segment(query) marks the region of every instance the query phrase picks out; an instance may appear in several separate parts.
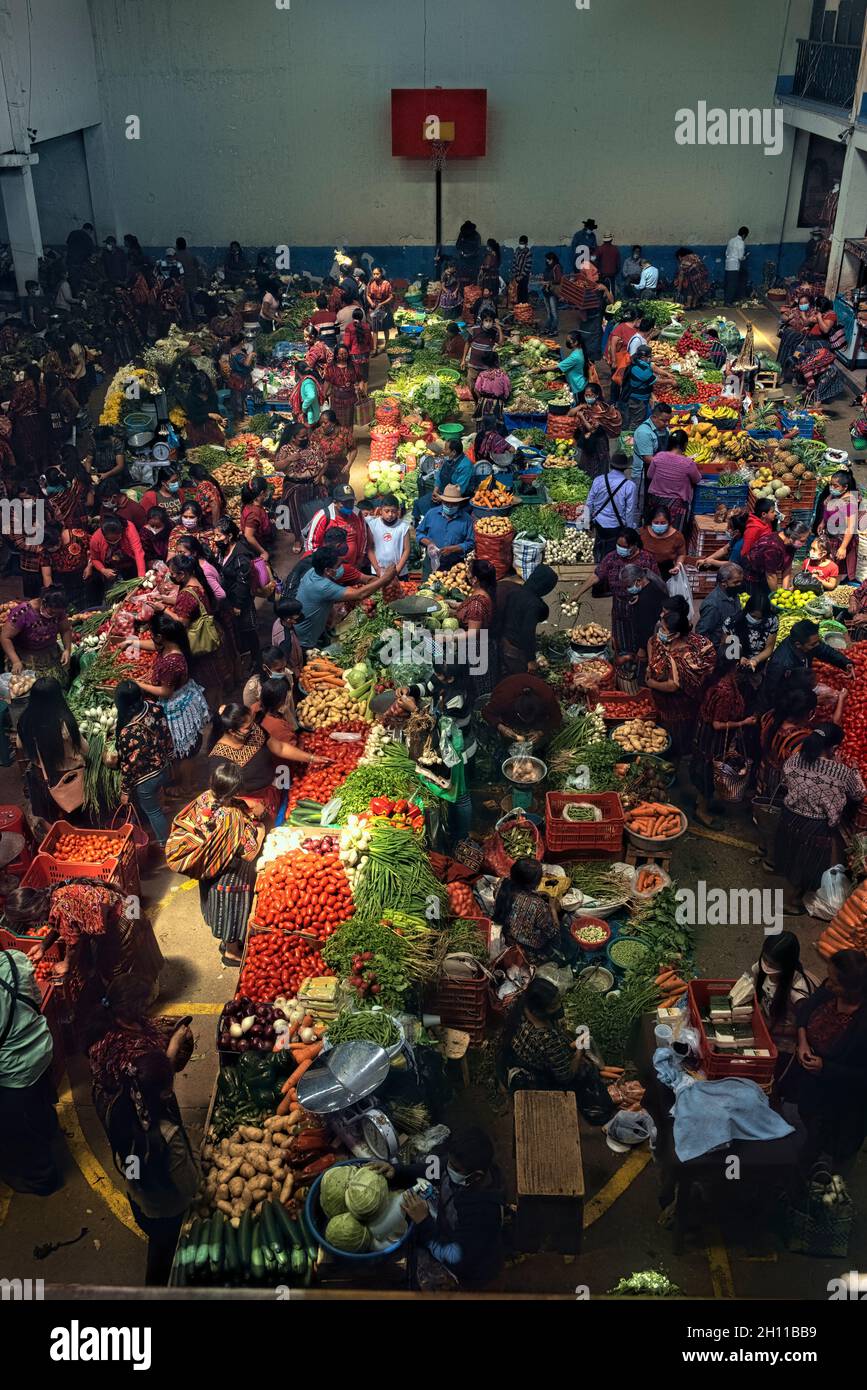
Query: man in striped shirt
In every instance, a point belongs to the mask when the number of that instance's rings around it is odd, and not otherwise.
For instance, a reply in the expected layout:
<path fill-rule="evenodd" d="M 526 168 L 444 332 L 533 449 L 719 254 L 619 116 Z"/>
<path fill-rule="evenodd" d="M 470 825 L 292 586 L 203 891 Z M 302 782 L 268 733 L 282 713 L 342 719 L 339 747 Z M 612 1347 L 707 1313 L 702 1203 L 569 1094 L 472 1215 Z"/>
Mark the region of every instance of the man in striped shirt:
<path fill-rule="evenodd" d="M 527 235 L 521 235 L 515 252 L 512 267 L 512 279 L 516 285 L 517 290 L 516 303 L 527 303 L 529 298 L 529 280 L 532 268 L 532 250 L 529 246 Z"/>

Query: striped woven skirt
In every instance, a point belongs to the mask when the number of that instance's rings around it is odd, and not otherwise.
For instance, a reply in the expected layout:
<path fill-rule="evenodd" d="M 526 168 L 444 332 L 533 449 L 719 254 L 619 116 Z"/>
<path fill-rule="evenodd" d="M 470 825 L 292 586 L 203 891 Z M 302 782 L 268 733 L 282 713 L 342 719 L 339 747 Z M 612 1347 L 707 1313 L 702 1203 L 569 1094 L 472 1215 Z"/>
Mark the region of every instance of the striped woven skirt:
<path fill-rule="evenodd" d="M 214 937 L 228 944 L 243 940 L 252 907 L 256 871 L 254 863 L 242 860 L 235 863 L 214 878 L 200 880 L 199 885 L 201 912 Z"/>
<path fill-rule="evenodd" d="M 211 716 L 202 687 L 191 680 L 167 700 L 161 702 L 165 711 L 177 757 L 184 758 L 192 755 Z"/>
<path fill-rule="evenodd" d="M 773 859 L 775 872 L 786 879 L 799 894 L 818 888 L 824 871 L 840 859 L 841 842 L 838 831 L 828 826 L 826 819 L 803 816 L 783 806 L 774 842 Z"/>

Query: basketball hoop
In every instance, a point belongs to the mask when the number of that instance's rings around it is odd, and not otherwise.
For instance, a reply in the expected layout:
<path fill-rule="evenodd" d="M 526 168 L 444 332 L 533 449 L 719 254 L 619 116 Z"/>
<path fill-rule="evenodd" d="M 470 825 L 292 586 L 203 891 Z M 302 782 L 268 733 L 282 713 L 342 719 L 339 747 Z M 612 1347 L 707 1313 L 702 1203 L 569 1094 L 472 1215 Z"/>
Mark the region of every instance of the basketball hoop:
<path fill-rule="evenodd" d="M 441 172 L 446 161 L 451 141 L 441 140 L 430 140 L 428 143 L 430 147 L 430 155 L 432 166 L 436 172 Z"/>

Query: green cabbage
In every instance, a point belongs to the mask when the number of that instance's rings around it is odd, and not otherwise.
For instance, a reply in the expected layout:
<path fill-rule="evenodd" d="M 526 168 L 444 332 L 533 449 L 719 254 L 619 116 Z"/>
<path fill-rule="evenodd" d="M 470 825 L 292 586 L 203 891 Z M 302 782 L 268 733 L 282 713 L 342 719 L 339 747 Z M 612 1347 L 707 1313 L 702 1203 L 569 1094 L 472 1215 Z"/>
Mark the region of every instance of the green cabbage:
<path fill-rule="evenodd" d="M 331 1218 L 346 1211 L 345 1196 L 345 1190 L 353 1171 L 350 1165 L 341 1165 L 328 1168 L 323 1174 L 319 1192 L 320 1204 L 326 1217 Z"/>
<path fill-rule="evenodd" d="M 361 1221 L 368 1221 L 373 1219 L 384 1205 L 388 1198 L 388 1186 L 384 1176 L 369 1167 L 360 1167 L 354 1172 L 346 1188 L 345 1195 L 345 1202 L 347 1210 Z"/>
<path fill-rule="evenodd" d="M 332 1217 L 326 1226 L 325 1235 L 327 1242 L 339 1249 L 352 1253 L 363 1253 L 368 1249 L 370 1242 L 370 1233 L 352 1214 L 345 1212 Z"/>

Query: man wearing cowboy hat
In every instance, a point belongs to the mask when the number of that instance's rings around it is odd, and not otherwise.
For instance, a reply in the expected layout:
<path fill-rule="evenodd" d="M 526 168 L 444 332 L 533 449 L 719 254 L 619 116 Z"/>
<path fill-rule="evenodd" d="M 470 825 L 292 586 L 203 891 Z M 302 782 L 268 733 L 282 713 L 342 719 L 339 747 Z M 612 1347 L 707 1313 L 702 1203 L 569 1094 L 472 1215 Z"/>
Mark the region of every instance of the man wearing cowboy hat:
<path fill-rule="evenodd" d="M 595 220 L 591 218 L 584 221 L 582 229 L 573 236 L 571 246 L 571 263 L 573 270 L 579 271 L 588 259 L 595 264 L 597 259 L 597 239 L 596 234 L 597 224 Z M 590 256 L 582 256 L 579 264 L 578 257 L 578 247 L 587 247 Z"/>
<path fill-rule="evenodd" d="M 442 501 L 442 490 L 448 482 L 455 484 L 460 494 L 470 496 L 472 491 L 473 465 L 465 454 L 460 440 L 449 440 L 447 445 L 443 440 L 434 439 L 430 447 L 438 456 L 437 466 L 431 479 L 430 463 L 434 460 L 426 460 L 422 465 L 423 476 L 421 480 L 425 485 L 425 493 L 420 492 L 413 506 L 413 518 L 416 525 L 433 505 Z"/>
<path fill-rule="evenodd" d="M 439 553 L 439 568 L 448 569 L 465 557 L 473 547 L 474 541 L 471 517 L 466 505 L 469 498 L 463 495 L 460 487 L 453 483 L 446 483 L 441 492 L 435 492 L 434 504 L 425 515 L 417 529 L 417 539 L 428 552 L 423 566 L 428 574 L 431 569 L 432 551 Z"/>

